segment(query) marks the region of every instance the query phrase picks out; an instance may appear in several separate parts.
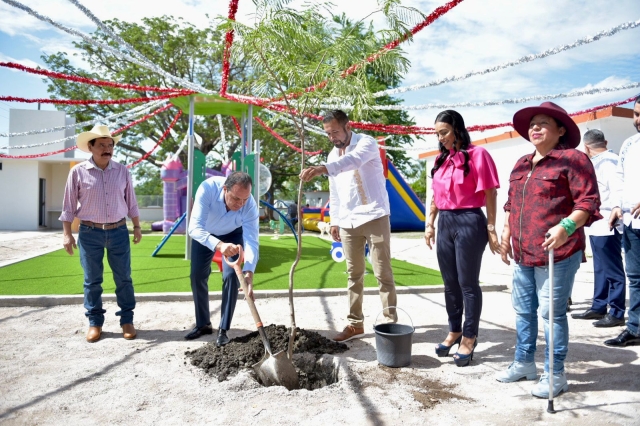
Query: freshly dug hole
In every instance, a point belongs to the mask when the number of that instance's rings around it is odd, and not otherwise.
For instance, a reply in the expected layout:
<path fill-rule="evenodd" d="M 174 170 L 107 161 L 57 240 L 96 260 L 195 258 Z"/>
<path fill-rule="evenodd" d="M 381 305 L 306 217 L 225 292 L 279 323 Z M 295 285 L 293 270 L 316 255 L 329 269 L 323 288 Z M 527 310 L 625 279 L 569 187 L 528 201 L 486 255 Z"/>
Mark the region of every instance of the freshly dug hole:
<path fill-rule="evenodd" d="M 222 381 L 236 374 L 242 369 L 252 369 L 252 365 L 261 360 L 265 352 L 264 346 L 258 332 L 257 331 L 231 339 L 229 343 L 222 347 L 216 347 L 215 340 L 193 351 L 186 351 L 185 355 L 191 359 L 191 364 L 205 370 L 206 373 Z M 312 390 L 334 383 L 339 379 L 336 366 L 331 362 L 321 359 L 323 355 L 341 353 L 349 349 L 345 344 L 332 341 L 315 332 L 298 328 L 294 345 L 294 355 L 293 363 L 298 373 L 300 388 Z M 264 328 L 274 354 L 278 352 L 287 350 L 289 338 L 289 330 L 283 325 L 269 325 Z"/>

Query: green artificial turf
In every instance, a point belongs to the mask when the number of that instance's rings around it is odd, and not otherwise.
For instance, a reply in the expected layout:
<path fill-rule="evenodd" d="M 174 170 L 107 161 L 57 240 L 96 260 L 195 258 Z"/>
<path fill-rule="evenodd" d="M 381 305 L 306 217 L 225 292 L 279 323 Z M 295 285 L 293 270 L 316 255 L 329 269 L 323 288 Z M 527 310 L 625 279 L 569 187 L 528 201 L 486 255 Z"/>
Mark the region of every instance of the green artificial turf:
<path fill-rule="evenodd" d="M 62 249 L 45 255 L 0 268 L 0 295 L 83 294 L 83 273 L 77 251 L 71 257 Z M 191 292 L 189 276 L 190 262 L 184 260 L 185 236 L 172 236 L 156 256 L 150 255 L 161 240 L 161 236 L 145 235 L 139 244 L 132 246 L 132 278 L 136 292 Z M 303 240 L 302 256 L 296 268 L 294 283 L 296 289 L 347 288 L 346 262 L 335 263 L 330 256 L 331 242 L 314 236 L 305 236 Z M 254 289 L 259 290 L 288 289 L 288 275 L 296 253 L 296 244 L 294 238 L 290 236 L 275 240 L 268 236 L 260 236 L 260 258 L 254 279 Z M 440 272 L 395 259 L 391 261 L 397 286 L 406 286 L 443 284 Z M 105 268 L 103 288 L 105 293 L 113 293 L 115 289 L 111 272 L 105 255 Z M 211 291 L 221 291 L 221 275 L 218 271 L 217 265 L 213 264 L 209 285 Z M 365 287 L 376 287 L 377 283 L 368 262 Z"/>

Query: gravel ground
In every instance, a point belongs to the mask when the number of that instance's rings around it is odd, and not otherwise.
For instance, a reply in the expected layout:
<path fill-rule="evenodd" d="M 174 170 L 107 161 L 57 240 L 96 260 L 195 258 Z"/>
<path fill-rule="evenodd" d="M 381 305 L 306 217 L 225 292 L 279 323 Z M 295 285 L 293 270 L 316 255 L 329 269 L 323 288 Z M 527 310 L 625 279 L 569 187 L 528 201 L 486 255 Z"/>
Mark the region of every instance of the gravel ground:
<path fill-rule="evenodd" d="M 215 339 L 215 334 L 192 342 L 182 338 L 192 328 L 194 319 L 192 302 L 141 302 L 135 310 L 135 324 L 139 331 L 137 340 L 124 341 L 114 313 L 118 307 L 112 302 L 106 303 L 107 314 L 102 340 L 90 345 L 84 339 L 87 327 L 81 305 L 0 308 L 0 421 L 4 424 L 217 424 L 406 425 L 441 424 L 605 424 L 637 425 L 640 421 L 640 347 L 614 349 L 603 346 L 602 341 L 619 333 L 623 328 L 596 329 L 589 322 L 569 319 L 571 342 L 566 366 L 570 389 L 555 400 L 556 415 L 546 413 L 547 401 L 530 396 L 533 381 L 504 384 L 494 381 L 494 373 L 507 367 L 512 360 L 515 339 L 514 318 L 509 291 L 485 292 L 479 344 L 470 367 L 457 368 L 451 358 L 437 358 L 432 347 L 446 335 L 447 325 L 443 294 L 400 294 L 399 305 L 411 318 L 399 312 L 399 322 L 414 325 L 411 366 L 397 369 L 381 366 L 377 361 L 373 324 L 381 307 L 377 295 L 365 296 L 366 337 L 347 343 L 349 351 L 324 359 L 335 366 L 340 381 L 321 389 L 288 391 L 282 387 L 262 388 L 247 371 L 220 382 L 192 364 L 184 352 L 195 350 Z M 297 325 L 329 337 L 344 326 L 348 300 L 343 296 L 296 298 Z M 406 234 L 392 237 L 394 256 L 434 267 L 435 258 L 417 235 Z M 56 233 L 17 237 L 12 233 L 0 233 L 0 262 L 6 262 L 5 253 L 23 251 L 31 244 L 43 248 L 45 238 L 53 248 L 61 247 L 61 235 Z M 257 300 L 265 324 L 289 324 L 287 298 L 270 298 Z M 590 262 L 581 267 L 573 294 L 575 309 L 588 308 L 592 290 Z M 510 270 L 488 254 L 483 267 L 482 282 L 502 284 L 509 281 Z M 240 337 L 255 330 L 248 308 L 239 300 L 230 337 Z M 540 331 L 537 361 L 541 373 L 544 342 Z M 218 323 L 220 303 L 212 300 L 213 323 Z"/>

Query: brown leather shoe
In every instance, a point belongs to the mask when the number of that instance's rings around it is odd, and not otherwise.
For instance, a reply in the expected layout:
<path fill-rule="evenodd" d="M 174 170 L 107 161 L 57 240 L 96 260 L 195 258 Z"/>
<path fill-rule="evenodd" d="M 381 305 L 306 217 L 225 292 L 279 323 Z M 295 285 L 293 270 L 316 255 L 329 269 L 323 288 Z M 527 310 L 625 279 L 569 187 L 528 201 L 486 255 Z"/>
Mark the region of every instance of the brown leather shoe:
<path fill-rule="evenodd" d="M 132 340 L 135 339 L 137 334 L 133 324 L 129 323 L 130 324 L 126 324 L 122 325 L 124 339 L 128 340 Z"/>
<path fill-rule="evenodd" d="M 86 337 L 87 342 L 92 343 L 96 342 L 100 339 L 102 327 L 94 326 L 90 326 L 88 331 Z"/>
<path fill-rule="evenodd" d="M 343 331 L 334 337 L 333 340 L 337 342 L 344 342 L 348 341 L 352 339 L 359 338 L 364 336 L 364 327 L 355 327 L 350 325 L 345 327 Z"/>

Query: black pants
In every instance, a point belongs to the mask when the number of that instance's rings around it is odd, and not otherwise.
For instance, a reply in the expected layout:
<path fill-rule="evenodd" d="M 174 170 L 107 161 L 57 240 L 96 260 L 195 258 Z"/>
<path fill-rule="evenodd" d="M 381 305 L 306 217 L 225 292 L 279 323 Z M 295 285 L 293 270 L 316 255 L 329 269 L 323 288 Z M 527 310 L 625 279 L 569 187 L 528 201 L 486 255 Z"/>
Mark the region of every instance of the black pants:
<path fill-rule="evenodd" d="M 479 275 L 483 253 L 488 242 L 487 220 L 481 208 L 473 209 L 444 210 L 439 212 L 437 242 L 436 246 L 439 266 L 443 277 L 445 289 L 445 302 L 449 320 L 449 331 L 454 332 L 463 332 L 463 337 L 474 338 L 478 335 L 480 317 L 482 309 L 482 293 L 479 283 Z M 464 311 L 464 328 L 461 324 Z"/>
<path fill-rule="evenodd" d="M 192 239 L 191 260 L 191 285 L 195 306 L 196 326 L 200 327 L 210 323 L 210 317 L 208 281 L 211 271 L 211 267 L 214 251 Z M 234 269 L 222 260 L 223 272 L 222 276 L 223 282 L 221 308 L 221 318 L 219 328 L 226 330 L 230 329 L 238 295 L 239 281 Z M 242 226 L 226 235 L 214 236 L 223 242 L 243 245 Z M 229 260 L 238 259 L 236 255 Z"/>

